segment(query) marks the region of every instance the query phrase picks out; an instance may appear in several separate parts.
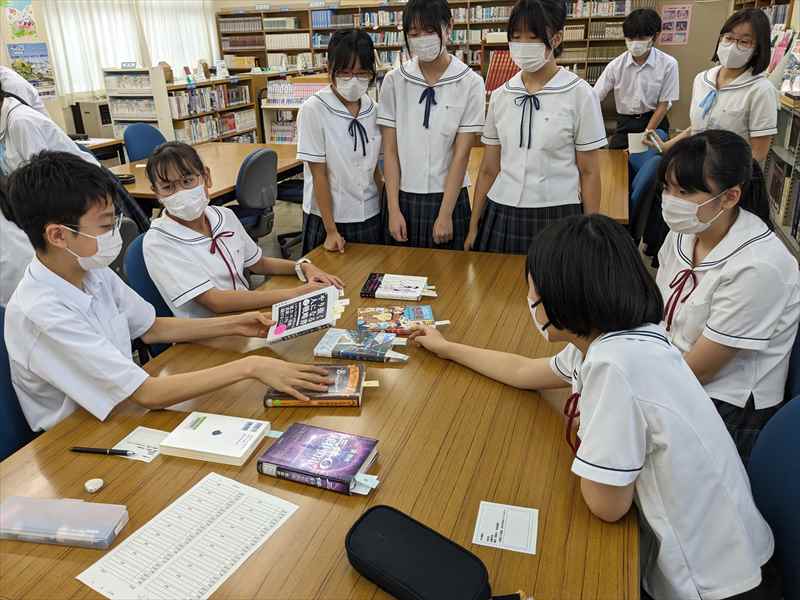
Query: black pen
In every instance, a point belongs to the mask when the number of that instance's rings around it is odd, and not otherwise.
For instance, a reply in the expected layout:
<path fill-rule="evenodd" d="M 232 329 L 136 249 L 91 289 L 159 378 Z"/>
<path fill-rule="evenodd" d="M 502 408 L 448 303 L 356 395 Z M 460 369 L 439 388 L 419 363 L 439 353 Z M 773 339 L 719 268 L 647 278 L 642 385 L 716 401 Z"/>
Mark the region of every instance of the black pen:
<path fill-rule="evenodd" d="M 84 447 L 72 447 L 70 450 L 74 452 L 82 453 L 99 454 L 117 456 L 134 456 L 135 452 L 127 450 L 111 449 Z"/>

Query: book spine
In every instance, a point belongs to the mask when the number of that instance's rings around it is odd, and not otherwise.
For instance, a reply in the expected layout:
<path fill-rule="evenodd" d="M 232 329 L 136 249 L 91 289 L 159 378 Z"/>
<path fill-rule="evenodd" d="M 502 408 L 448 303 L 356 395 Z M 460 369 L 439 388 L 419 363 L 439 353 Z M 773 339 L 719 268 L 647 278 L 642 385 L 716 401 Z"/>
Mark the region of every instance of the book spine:
<path fill-rule="evenodd" d="M 281 337 L 279 341 L 283 341 L 299 337 L 321 330 L 331 327 L 331 325 L 327 324 L 326 325 L 322 325 L 309 329 L 302 332 L 288 335 Z"/>
<path fill-rule="evenodd" d="M 303 484 L 348 495 L 350 495 L 350 487 L 348 483 L 338 480 L 325 477 L 320 477 L 267 463 L 258 462 L 258 471 L 262 474 Z"/>
<path fill-rule="evenodd" d="M 335 358 L 347 360 L 363 361 L 382 362 L 387 362 L 387 358 L 385 353 L 371 352 L 366 350 L 350 351 L 338 349 L 334 349 L 332 358 Z"/>
<path fill-rule="evenodd" d="M 358 407 L 359 403 L 357 398 L 314 399 L 306 401 L 296 399 L 264 398 L 264 407 L 269 408 L 310 407 Z"/>

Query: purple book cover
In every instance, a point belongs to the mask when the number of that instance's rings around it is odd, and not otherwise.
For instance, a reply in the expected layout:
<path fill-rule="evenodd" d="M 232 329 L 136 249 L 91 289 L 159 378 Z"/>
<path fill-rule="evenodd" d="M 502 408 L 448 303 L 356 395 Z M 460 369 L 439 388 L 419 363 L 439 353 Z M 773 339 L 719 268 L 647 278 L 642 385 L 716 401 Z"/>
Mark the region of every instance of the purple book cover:
<path fill-rule="evenodd" d="M 283 478 L 342 493 L 349 494 L 352 479 L 359 472 L 366 461 L 373 460 L 377 440 L 357 435 L 344 433 L 300 423 L 295 423 L 258 459 L 258 469 L 262 474 Z"/>

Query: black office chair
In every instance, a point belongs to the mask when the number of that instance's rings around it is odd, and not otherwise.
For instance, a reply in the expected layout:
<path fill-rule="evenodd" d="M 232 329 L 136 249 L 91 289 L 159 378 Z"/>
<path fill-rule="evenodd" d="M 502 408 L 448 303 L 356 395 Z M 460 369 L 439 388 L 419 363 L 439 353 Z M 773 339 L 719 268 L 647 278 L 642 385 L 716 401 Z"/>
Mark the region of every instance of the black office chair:
<path fill-rule="evenodd" d="M 250 236 L 254 241 L 269 234 L 274 226 L 274 205 L 277 194 L 277 155 L 273 150 L 265 149 L 260 149 L 254 151 L 245 158 L 238 174 L 235 191 L 238 204 L 231 207 Z"/>
<path fill-rule="evenodd" d="M 303 201 L 303 190 L 304 182 L 300 179 L 290 179 L 282 182 L 278 184 L 278 192 L 277 199 L 291 203 L 302 205 Z M 302 243 L 303 232 L 301 231 L 290 232 L 278 235 L 277 237 L 282 257 L 286 259 L 290 258 L 291 254 L 292 248 Z"/>
<path fill-rule="evenodd" d="M 114 271 L 127 283 L 129 283 L 123 268 L 123 261 L 129 246 L 140 234 L 138 225 L 131 219 L 123 215 L 120 225 L 120 232 L 122 240 L 122 248 L 119 255 L 109 267 Z"/>

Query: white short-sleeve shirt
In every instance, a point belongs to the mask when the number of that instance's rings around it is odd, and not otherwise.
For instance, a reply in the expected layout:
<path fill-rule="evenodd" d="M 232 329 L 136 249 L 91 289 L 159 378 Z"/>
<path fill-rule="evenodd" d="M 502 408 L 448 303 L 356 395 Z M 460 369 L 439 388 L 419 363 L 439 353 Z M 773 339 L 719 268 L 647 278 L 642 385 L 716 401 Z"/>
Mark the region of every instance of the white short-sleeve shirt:
<path fill-rule="evenodd" d="M 7 308 L 5 319 L 5 338 L 10 360 L 11 378 L 23 412 L 33 431 L 50 429 L 81 406 L 99 419 L 104 420 L 114 407 L 132 394 L 144 383 L 149 375 L 132 361 L 131 340 L 140 337 L 150 329 L 155 321 L 155 310 L 123 282 L 118 275 L 108 268 L 91 270 L 86 273 L 82 291 L 51 271 L 34 256 Z"/>
<path fill-rule="evenodd" d="M 210 205 L 205 211 L 211 230 L 211 237 L 200 234 L 174 220 L 166 213 L 153 221 L 143 240 L 143 253 L 148 272 L 163 298 L 175 316 L 185 318 L 214 316 L 214 314 L 195 300 L 197 296 L 213 288 L 222 290 L 249 289 L 249 284 L 243 270 L 261 260 L 262 251 L 246 232 L 235 214 L 228 208 Z"/>
<path fill-rule="evenodd" d="M 493 202 L 513 207 L 536 208 L 580 203 L 580 178 L 576 160 L 576 152 L 595 150 L 607 145 L 606 133 L 599 101 L 589 85 L 577 75 L 561 68 L 540 92 L 530 95 L 523 84 L 520 72 L 492 93 L 481 141 L 486 145 L 501 145 L 501 170 L 488 194 Z"/>
<path fill-rule="evenodd" d="M 706 600 L 728 598 L 756 587 L 761 581 L 760 567 L 771 557 L 774 547 L 772 532 L 754 504 L 746 471 L 730 436 L 714 406 L 676 348 L 669 343 L 662 327 L 649 324 L 634 330 L 604 334 L 591 343 L 585 357 L 571 344 L 550 361 L 554 373 L 572 385 L 573 392 L 581 394 L 578 401 L 580 445 L 571 469 L 578 476 L 604 485 L 623 486 L 635 482 L 635 501 L 643 521 L 640 555 L 643 585 L 650 595 L 661 600 Z"/>
<path fill-rule="evenodd" d="M 100 164 L 91 153 L 83 150 L 60 128 L 49 118 L 12 98 L 5 98 L 0 109 L 0 144 L 2 155 L 0 155 L 0 169 L 6 174 L 10 174 L 34 155 L 44 150 L 68 152 L 96 165 Z"/>
<path fill-rule="evenodd" d="M 678 63 L 676 59 L 656 48 L 651 48 L 647 60 L 641 65 L 637 64 L 629 52 L 625 51 L 609 63 L 595 84 L 594 89 L 601 101 L 613 90 L 617 113 L 621 115 L 637 115 L 654 111 L 660 102 L 676 102 L 679 98 L 679 76 Z"/>
<path fill-rule="evenodd" d="M 46 109 L 42 100 L 36 88 L 12 69 L 4 66 L 0 66 L 0 86 L 4 92 L 11 93 L 22 99 L 32 108 L 49 118 L 49 114 Z"/>
<path fill-rule="evenodd" d="M 304 180 L 303 209 L 305 213 L 321 216 L 316 203 L 312 173 L 308 163 L 326 163 L 333 205 L 334 221 L 340 223 L 358 223 L 374 217 L 380 212 L 379 196 L 374 174 L 381 152 L 381 135 L 377 123 L 377 106 L 366 93 L 361 99 L 361 108 L 356 118 L 352 115 L 328 86 L 306 100 L 301 107 L 298 117 L 298 141 L 297 158 L 304 161 Z"/>
<path fill-rule="evenodd" d="M 34 255 L 34 250 L 26 234 L 14 223 L 7 220 L 0 211 L 0 306 L 6 306 L 24 274 Z"/>
<path fill-rule="evenodd" d="M 690 351 L 701 335 L 712 341 L 739 351 L 704 387 L 709 396 L 743 408 L 752 393 L 756 409 L 767 408 L 779 404 L 783 398 L 789 360 L 800 317 L 800 279 L 797 262 L 777 237 L 758 217 L 741 208 L 736 220 L 726 235 L 699 265 L 692 265 L 696 236 L 670 232 L 660 250 L 657 282 L 666 303 L 675 291 L 669 286 L 681 272 L 691 269 L 697 281 L 697 288 L 688 280 L 681 294 L 682 299 L 674 313 L 669 334 L 674 345 L 684 353 Z"/>
<path fill-rule="evenodd" d="M 382 83 L 378 112 L 378 125 L 396 129 L 401 175 L 400 189 L 405 192 L 421 194 L 443 193 L 446 175 L 451 165 L 455 138 L 458 133 L 480 133 L 483 129 L 485 109 L 485 86 L 482 78 L 458 58 L 451 55 L 449 66 L 436 84 L 429 86 L 421 71 L 416 57 L 388 73 Z M 428 129 L 424 124 L 427 101 L 422 94 L 432 88 L 436 103 L 430 105 Z M 465 175 L 464 185 L 470 185 Z"/>
<path fill-rule="evenodd" d="M 750 138 L 775 135 L 777 131 L 778 98 L 776 89 L 764 74 L 753 75 L 751 69 L 745 72 L 732 82 L 718 90 L 716 88 L 717 76 L 721 67 L 715 66 L 708 70 L 700 73 L 694 79 L 690 113 L 691 128 L 693 133 L 698 133 L 708 129 L 721 129 L 731 131 L 739 135 L 749 142 Z"/>

